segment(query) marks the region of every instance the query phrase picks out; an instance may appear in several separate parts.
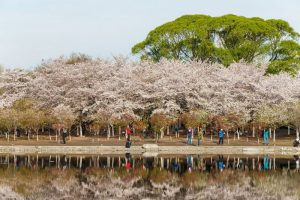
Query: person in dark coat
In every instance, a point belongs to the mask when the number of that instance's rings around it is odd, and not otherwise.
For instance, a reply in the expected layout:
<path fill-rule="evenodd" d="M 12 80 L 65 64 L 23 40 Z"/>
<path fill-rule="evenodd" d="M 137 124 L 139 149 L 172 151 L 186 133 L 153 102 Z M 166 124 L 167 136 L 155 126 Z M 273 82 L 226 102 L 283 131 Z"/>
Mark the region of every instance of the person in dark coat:
<path fill-rule="evenodd" d="M 63 144 L 66 144 L 67 130 L 68 129 L 63 129 L 62 137 L 63 141 Z"/>

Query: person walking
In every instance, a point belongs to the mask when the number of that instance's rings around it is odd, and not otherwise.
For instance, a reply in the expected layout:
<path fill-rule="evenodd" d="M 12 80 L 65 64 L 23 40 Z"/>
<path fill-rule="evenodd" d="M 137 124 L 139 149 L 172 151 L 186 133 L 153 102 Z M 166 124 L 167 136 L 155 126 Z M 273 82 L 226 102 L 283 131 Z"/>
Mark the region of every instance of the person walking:
<path fill-rule="evenodd" d="M 220 129 L 219 133 L 218 131 L 219 140 L 219 144 L 223 144 L 224 137 L 224 133 L 223 129 Z"/>
<path fill-rule="evenodd" d="M 266 129 L 264 129 L 263 134 L 264 141 L 264 145 L 268 145 L 269 143 L 269 131 Z"/>

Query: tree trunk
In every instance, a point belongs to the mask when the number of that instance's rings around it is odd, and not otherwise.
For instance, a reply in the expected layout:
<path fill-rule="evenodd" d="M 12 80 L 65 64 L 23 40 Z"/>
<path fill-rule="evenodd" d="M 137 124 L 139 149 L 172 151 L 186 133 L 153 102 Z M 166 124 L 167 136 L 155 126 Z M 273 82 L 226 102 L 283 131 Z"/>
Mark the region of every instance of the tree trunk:
<path fill-rule="evenodd" d="M 234 132 L 234 142 L 236 139 L 236 134 Z"/>
<path fill-rule="evenodd" d="M 61 137 L 61 131 L 60 133 L 61 129 L 59 127 L 58 132 L 58 140 L 57 140 L 59 144 Z"/>
<path fill-rule="evenodd" d="M 272 130 L 273 129 L 269 128 L 269 137 L 272 138 Z"/>
<path fill-rule="evenodd" d="M 69 141 L 73 140 L 72 139 L 71 132 L 71 127 L 68 129 L 67 130 L 69 133 Z"/>
<path fill-rule="evenodd" d="M 121 140 L 121 126 L 118 127 L 119 133 L 119 140 Z"/>
<path fill-rule="evenodd" d="M 168 124 L 167 129 L 167 135 L 170 135 L 169 126 Z"/>
<path fill-rule="evenodd" d="M 229 132 L 227 128 L 226 132 L 228 144 L 230 143 L 229 138 Z"/>
<path fill-rule="evenodd" d="M 255 127 L 253 125 L 252 130 L 252 137 L 255 137 Z"/>
<path fill-rule="evenodd" d="M 164 158 L 162 156 L 161 159 L 160 164 L 161 164 L 160 168 L 163 169 L 164 167 Z"/>
<path fill-rule="evenodd" d="M 113 124 L 111 125 L 112 131 L 112 136 L 113 138 L 115 134 L 114 133 L 114 125 Z"/>
<path fill-rule="evenodd" d="M 288 135 L 290 135 L 290 126 L 288 126 Z"/>
<path fill-rule="evenodd" d="M 28 140 L 30 140 L 30 133 L 26 128 L 27 137 L 28 135 Z"/>
<path fill-rule="evenodd" d="M 274 128 L 273 133 L 273 141 L 275 145 L 275 138 L 276 132 L 276 128 Z"/>
<path fill-rule="evenodd" d="M 297 127 L 296 130 L 296 137 L 299 141 L 299 127 Z"/>
<path fill-rule="evenodd" d="M 163 126 L 160 130 L 160 131 L 161 136 L 160 134 L 161 138 L 160 136 L 161 140 L 164 136 L 164 128 Z"/>
<path fill-rule="evenodd" d="M 237 131 L 238 141 L 240 138 L 240 134 L 238 128 Z"/>
<path fill-rule="evenodd" d="M 83 136 L 82 123 L 80 122 L 79 128 L 80 136 L 80 137 L 84 137 Z"/>
<path fill-rule="evenodd" d="M 192 139 L 194 139 L 194 128 L 192 128 Z"/>
<path fill-rule="evenodd" d="M 108 127 L 107 134 L 107 139 L 111 138 L 110 137 L 111 131 L 110 133 L 111 129 L 110 131 L 110 125 L 108 123 L 107 129 Z"/>
<path fill-rule="evenodd" d="M 48 134 L 49 132 L 49 140 L 53 140 L 51 138 L 51 132 L 49 128 L 48 132 L 49 130 Z"/>
<path fill-rule="evenodd" d="M 56 136 L 56 141 L 58 141 L 58 130 L 55 130 Z"/>
<path fill-rule="evenodd" d="M 80 156 L 79 165 L 80 170 L 82 167 L 82 158 L 84 157 Z"/>
<path fill-rule="evenodd" d="M 14 142 L 16 140 L 17 130 L 16 126 L 14 129 Z"/>
<path fill-rule="evenodd" d="M 38 129 L 35 130 L 35 131 L 37 135 L 37 142 L 39 140 L 38 135 Z"/>

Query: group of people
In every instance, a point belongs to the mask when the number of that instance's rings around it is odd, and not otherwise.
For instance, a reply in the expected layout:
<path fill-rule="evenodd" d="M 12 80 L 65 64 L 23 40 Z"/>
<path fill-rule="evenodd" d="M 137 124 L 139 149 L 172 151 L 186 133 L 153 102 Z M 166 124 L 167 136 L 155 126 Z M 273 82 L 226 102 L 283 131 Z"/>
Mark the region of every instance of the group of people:
<path fill-rule="evenodd" d="M 197 130 L 199 129 L 195 129 L 196 134 L 198 138 L 197 137 L 198 141 L 198 146 L 200 146 L 202 144 L 203 140 L 203 136 L 205 132 L 202 128 L 201 129 Z M 192 143 L 193 135 L 193 131 L 190 127 L 188 130 L 187 137 L 187 143 L 191 145 Z"/>
<path fill-rule="evenodd" d="M 201 127 L 199 131 L 197 130 L 199 129 L 195 129 L 195 135 L 197 135 L 198 143 L 197 143 L 199 147 L 202 144 L 205 131 L 204 133 L 204 131 Z M 193 132 L 192 128 L 189 128 L 187 134 L 187 143 L 191 145 L 193 144 L 192 142 L 193 136 Z M 218 144 L 223 144 L 225 132 L 224 133 L 223 129 L 220 129 L 218 133 L 219 140 Z"/>
<path fill-rule="evenodd" d="M 225 131 L 221 128 L 218 132 L 218 137 L 219 139 L 218 144 L 220 145 L 224 143 Z M 264 144 L 267 145 L 269 144 L 269 133 L 268 129 L 263 129 L 262 136 L 263 134 Z M 187 143 L 191 145 L 192 143 L 193 134 L 193 130 L 190 128 L 189 127 L 187 134 Z M 203 136 L 203 132 L 201 128 L 198 134 L 198 146 L 202 144 Z M 295 146 L 299 146 L 300 143 L 298 138 L 298 140 L 295 140 L 293 145 Z"/>

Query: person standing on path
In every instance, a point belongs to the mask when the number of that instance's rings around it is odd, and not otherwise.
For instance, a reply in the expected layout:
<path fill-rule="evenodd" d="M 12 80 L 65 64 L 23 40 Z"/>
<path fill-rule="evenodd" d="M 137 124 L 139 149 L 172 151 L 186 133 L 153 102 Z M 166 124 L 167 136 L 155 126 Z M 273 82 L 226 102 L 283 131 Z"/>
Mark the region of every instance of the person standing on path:
<path fill-rule="evenodd" d="M 132 132 L 130 127 L 129 124 L 125 130 L 126 139 L 125 148 L 130 148 L 131 146 L 131 142 L 130 137 Z"/>
<path fill-rule="evenodd" d="M 130 141 L 131 130 L 129 124 L 125 130 L 125 133 L 127 141 Z"/>
<path fill-rule="evenodd" d="M 263 134 L 264 141 L 264 145 L 268 145 L 269 143 L 269 131 L 266 129 L 264 129 Z"/>
<path fill-rule="evenodd" d="M 68 130 L 64 128 L 63 131 L 62 135 L 63 143 L 64 144 L 66 144 L 67 131 Z"/>
<path fill-rule="evenodd" d="M 219 133 L 218 131 L 219 140 L 219 144 L 223 144 L 224 137 L 224 133 L 223 129 L 220 129 Z"/>
<path fill-rule="evenodd" d="M 188 129 L 187 138 L 187 143 L 191 145 L 192 143 L 192 129 L 190 128 Z"/>

